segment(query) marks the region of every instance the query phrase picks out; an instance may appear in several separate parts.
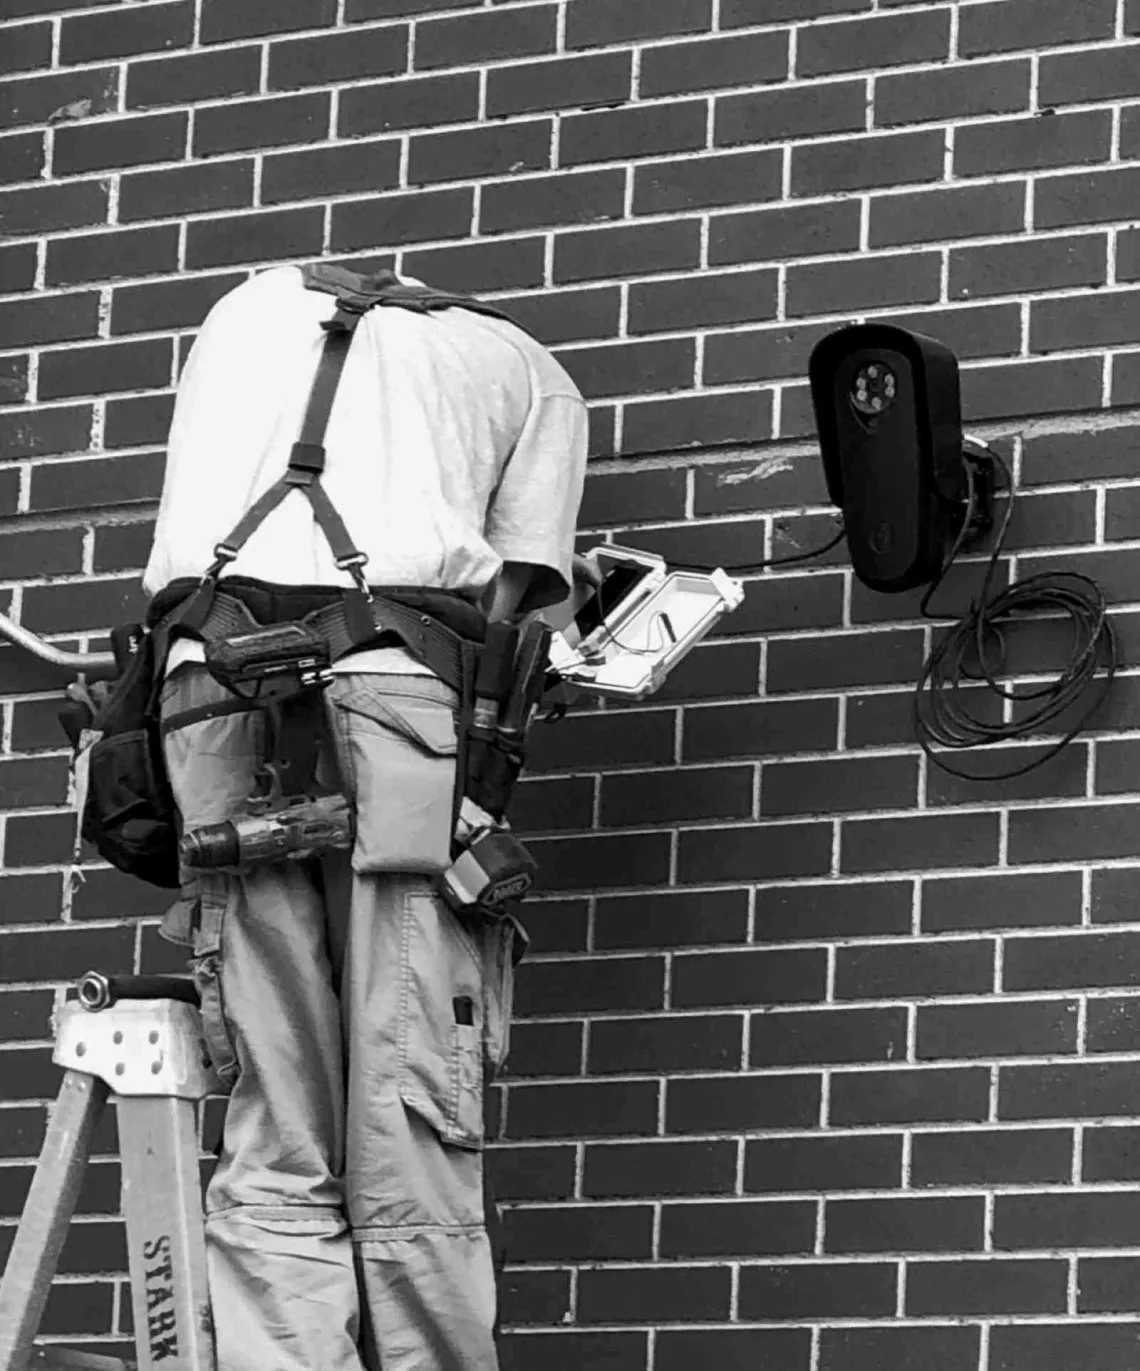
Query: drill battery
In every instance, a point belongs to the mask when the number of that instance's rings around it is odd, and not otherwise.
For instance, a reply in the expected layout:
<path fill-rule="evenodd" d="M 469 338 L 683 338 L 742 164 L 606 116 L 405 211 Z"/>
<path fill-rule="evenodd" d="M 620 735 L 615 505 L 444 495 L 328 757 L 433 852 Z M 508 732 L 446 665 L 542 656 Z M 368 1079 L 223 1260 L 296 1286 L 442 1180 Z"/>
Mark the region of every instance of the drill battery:
<path fill-rule="evenodd" d="M 351 848 L 355 835 L 355 813 L 342 794 L 315 797 L 300 797 L 273 810 L 243 815 L 233 819 L 205 826 L 184 835 L 178 847 L 182 864 L 194 870 L 241 870 L 264 863 L 303 859 L 331 849 Z"/>

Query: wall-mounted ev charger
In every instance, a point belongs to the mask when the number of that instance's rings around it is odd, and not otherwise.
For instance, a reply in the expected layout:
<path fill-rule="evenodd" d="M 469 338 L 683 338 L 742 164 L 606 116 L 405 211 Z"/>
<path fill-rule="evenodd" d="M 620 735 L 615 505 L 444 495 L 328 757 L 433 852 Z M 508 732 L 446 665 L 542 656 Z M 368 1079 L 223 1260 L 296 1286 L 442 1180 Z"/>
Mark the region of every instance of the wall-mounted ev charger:
<path fill-rule="evenodd" d="M 870 323 L 841 328 L 822 339 L 810 354 L 809 379 L 829 497 L 841 510 L 854 573 L 871 588 L 886 592 L 901 591 L 936 580 L 945 568 L 951 549 L 990 528 L 994 474 L 989 457 L 964 450 L 957 360 L 952 350 L 934 340 L 891 325 Z"/>

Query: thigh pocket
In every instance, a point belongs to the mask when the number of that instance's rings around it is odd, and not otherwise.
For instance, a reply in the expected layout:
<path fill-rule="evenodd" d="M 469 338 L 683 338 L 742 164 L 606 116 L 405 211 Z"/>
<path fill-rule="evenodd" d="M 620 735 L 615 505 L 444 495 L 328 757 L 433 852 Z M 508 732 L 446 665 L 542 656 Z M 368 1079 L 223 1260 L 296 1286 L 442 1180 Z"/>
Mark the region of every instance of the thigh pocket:
<path fill-rule="evenodd" d="M 197 907 L 191 919 L 193 951 L 189 966 L 200 996 L 200 1012 L 203 1036 L 211 1062 L 226 1090 L 232 1088 L 239 1071 L 234 1041 L 226 1017 L 222 970 L 222 943 L 225 922 L 235 886 L 232 878 L 217 874 L 205 874 L 198 878 Z"/>
<path fill-rule="evenodd" d="M 484 969 L 484 1034 L 483 1051 L 488 1074 L 492 1080 L 502 1069 L 509 1055 L 516 958 L 516 943 L 524 937 L 513 919 L 509 917 L 480 924 L 476 931 L 481 950 Z"/>
<path fill-rule="evenodd" d="M 357 810 L 357 830 L 351 865 L 357 874 L 391 871 L 437 875 L 449 866 L 457 741 L 454 713 L 449 704 L 412 693 L 403 694 L 371 685 L 357 685 L 335 698 L 339 760 Z"/>
<path fill-rule="evenodd" d="M 483 1146 L 483 1045 L 485 1028 L 484 967 L 478 943 L 439 899 L 429 892 L 407 894 L 402 911 L 399 1039 L 399 1092 L 403 1103 L 433 1127 L 445 1143 L 468 1148 Z"/>

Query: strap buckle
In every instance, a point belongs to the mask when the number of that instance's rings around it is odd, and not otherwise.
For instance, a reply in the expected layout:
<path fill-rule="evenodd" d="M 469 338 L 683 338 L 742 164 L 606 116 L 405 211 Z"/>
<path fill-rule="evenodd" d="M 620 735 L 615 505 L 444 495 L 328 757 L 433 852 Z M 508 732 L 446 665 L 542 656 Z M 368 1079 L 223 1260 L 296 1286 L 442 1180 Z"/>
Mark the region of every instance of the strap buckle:
<path fill-rule="evenodd" d="M 371 602 L 373 598 L 362 569 L 368 562 L 368 555 L 357 550 L 349 554 L 335 559 L 336 566 L 341 570 L 349 572 L 358 590 Z"/>

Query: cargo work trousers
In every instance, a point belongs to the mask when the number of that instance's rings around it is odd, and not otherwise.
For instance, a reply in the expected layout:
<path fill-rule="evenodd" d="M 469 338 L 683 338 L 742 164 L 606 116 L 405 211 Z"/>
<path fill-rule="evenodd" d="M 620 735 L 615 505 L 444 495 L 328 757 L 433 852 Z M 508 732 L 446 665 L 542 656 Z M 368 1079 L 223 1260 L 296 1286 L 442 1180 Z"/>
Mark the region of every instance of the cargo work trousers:
<path fill-rule="evenodd" d="M 166 936 L 189 943 L 209 1052 L 230 1093 L 219 1160 L 206 1194 L 208 1273 L 220 1371 L 494 1371 L 495 1281 L 482 1192 L 483 1085 L 506 1057 L 513 977 L 513 924 L 460 919 L 435 895 L 433 876 L 447 861 L 456 743 L 455 694 L 434 676 L 338 674 L 324 692 L 320 779 L 338 784 L 358 811 L 354 850 L 255 867 L 240 875 L 196 873 L 166 920 Z M 256 710 L 197 720 L 166 733 L 165 752 L 173 790 L 187 831 L 242 813 L 266 755 L 265 717 Z M 163 719 L 232 697 L 198 664 L 184 664 L 164 683 Z"/>

